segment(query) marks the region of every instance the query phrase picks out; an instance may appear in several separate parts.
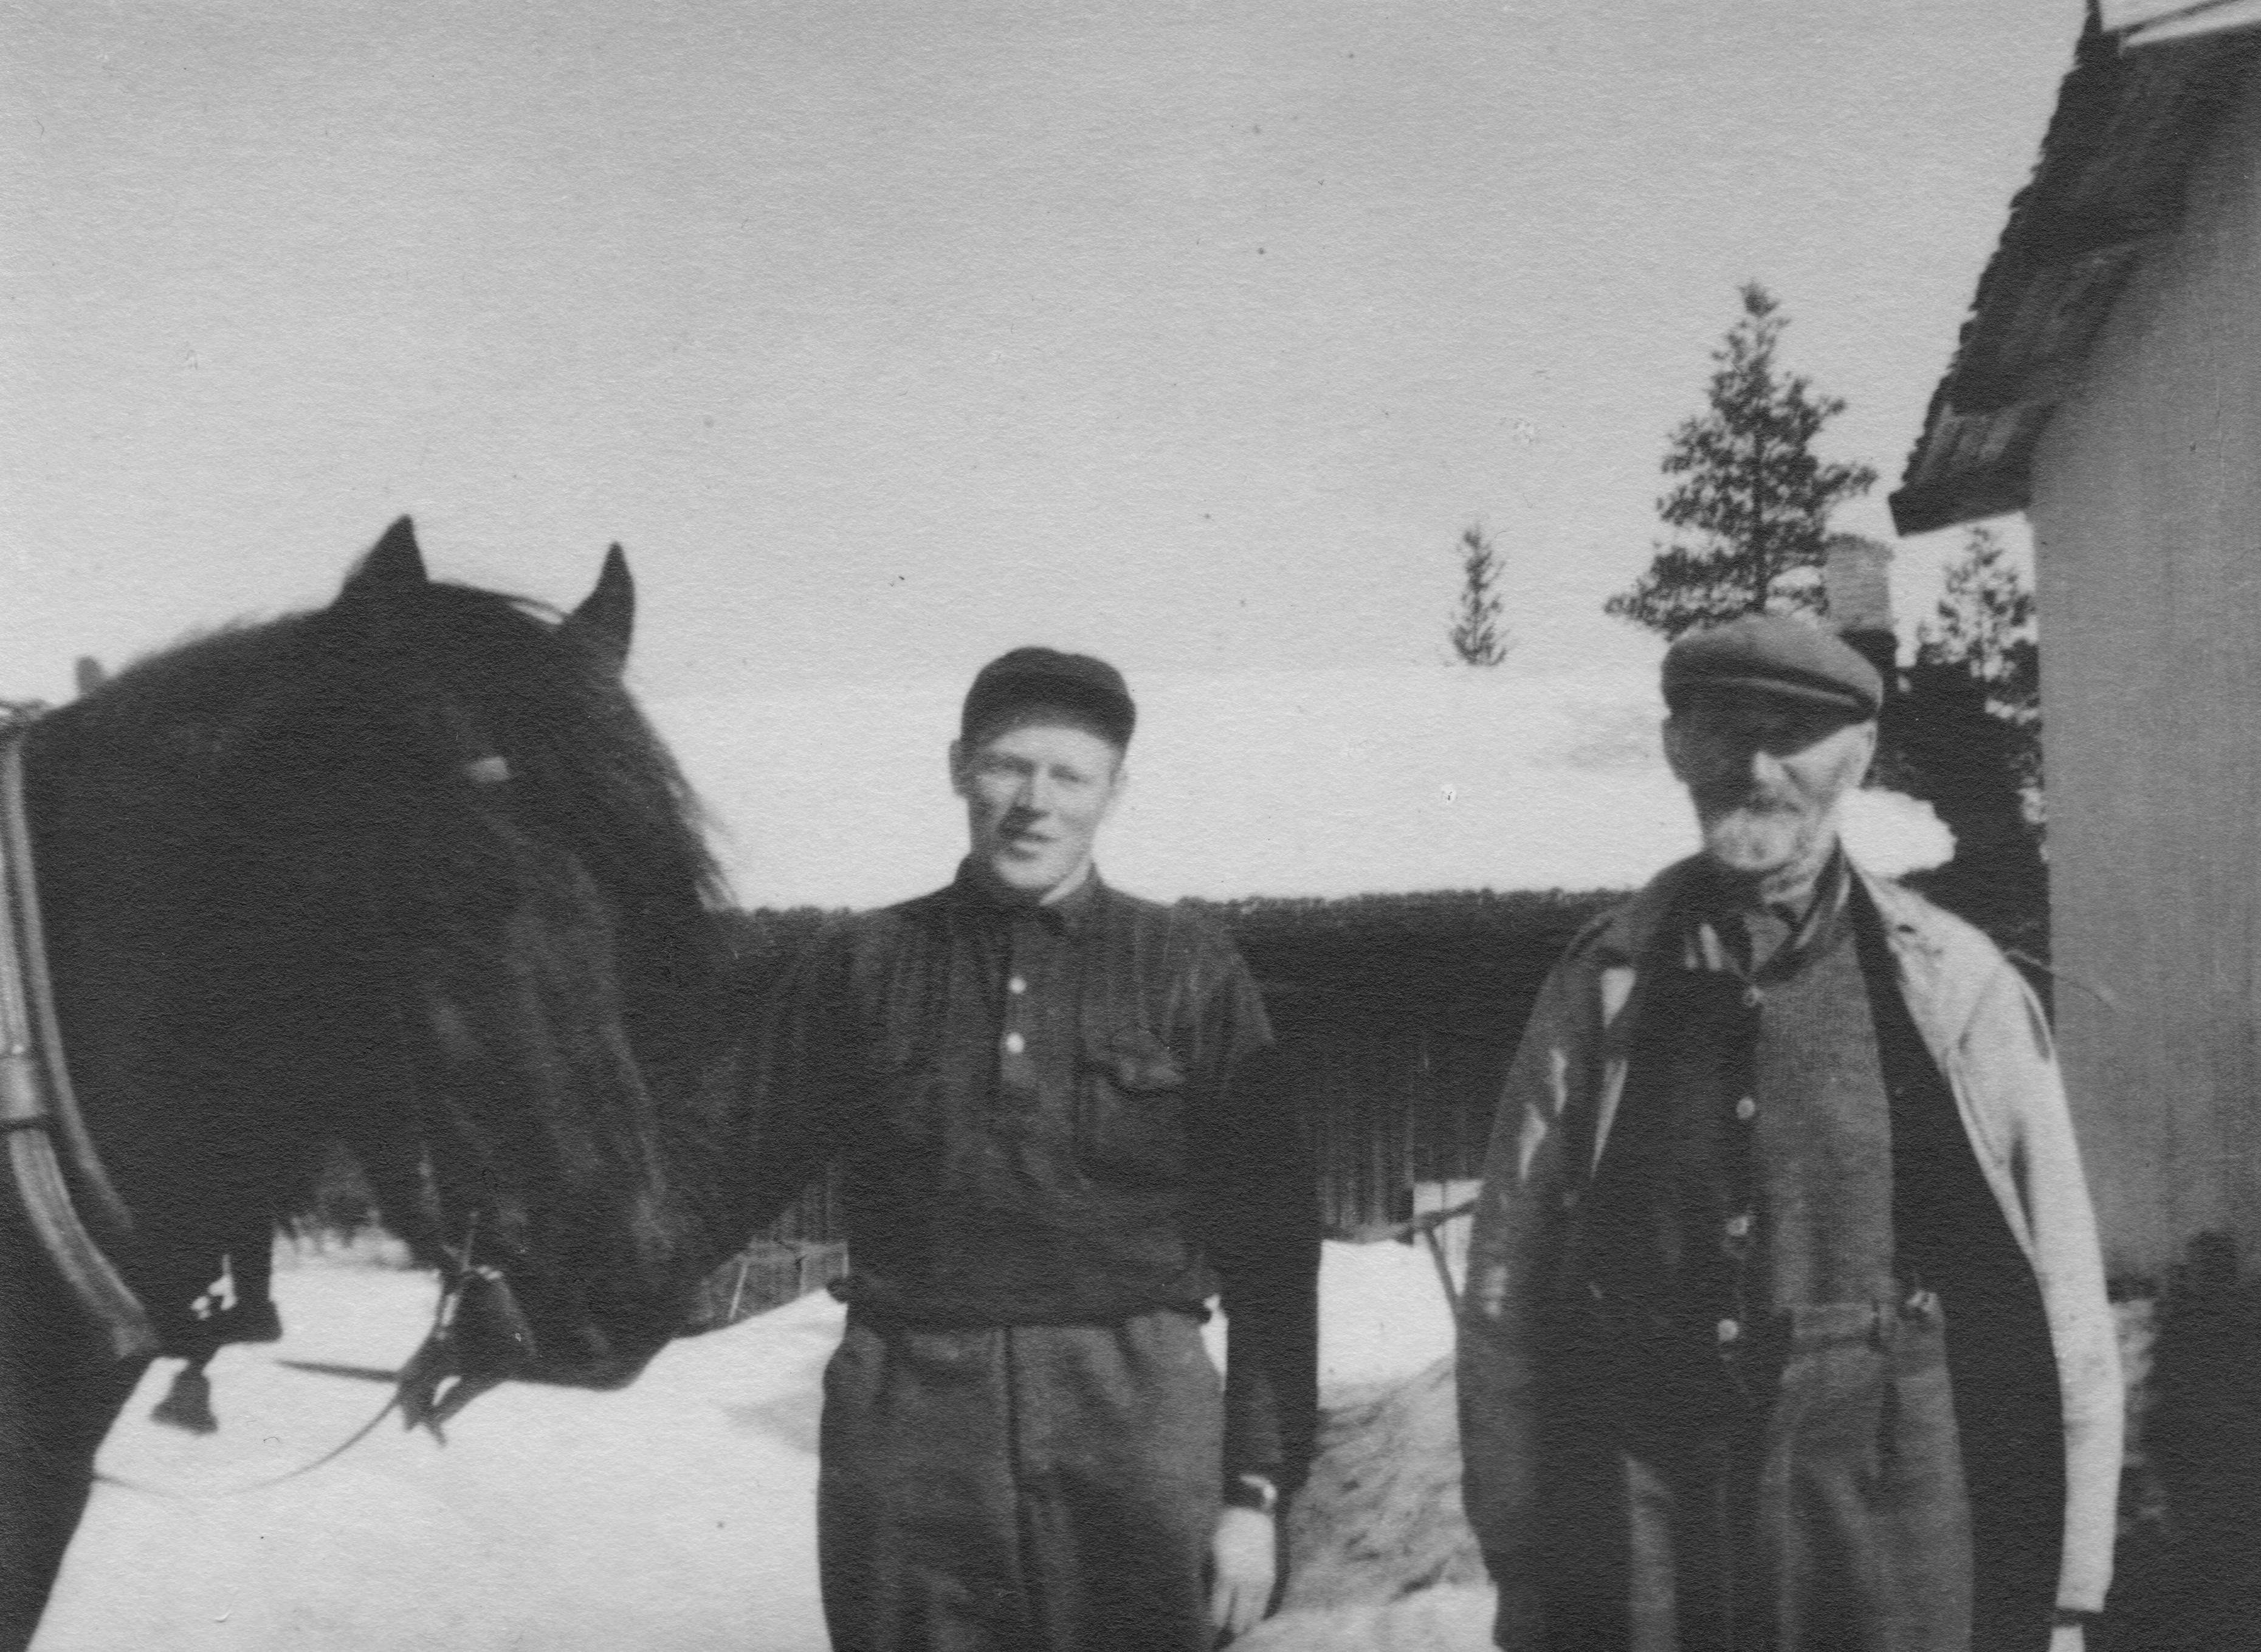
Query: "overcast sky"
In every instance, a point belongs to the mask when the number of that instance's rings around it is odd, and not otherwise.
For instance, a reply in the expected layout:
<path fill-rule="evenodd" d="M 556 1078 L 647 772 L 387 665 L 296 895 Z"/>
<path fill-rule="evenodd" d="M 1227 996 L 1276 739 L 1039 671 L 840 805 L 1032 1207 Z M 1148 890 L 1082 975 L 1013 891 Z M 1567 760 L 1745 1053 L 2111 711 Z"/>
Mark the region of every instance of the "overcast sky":
<path fill-rule="evenodd" d="M 1843 525 L 1872 532 L 2039 133 L 2080 23 L 2079 0 L 1650 0 L 1597 5 L 1491 0 L 872 0 L 501 6 L 444 0 L 41 0 L 0 5 L 0 219 L 11 226 L 0 379 L 0 692 L 61 696 L 77 652 L 122 660 L 203 624 L 320 601 L 391 516 L 413 512 L 434 571 L 571 603 L 611 539 L 626 542 L 644 597 L 636 679 L 653 696 L 731 696 L 970 671 L 1001 648 L 1036 639 L 1108 652 L 1132 674 L 1397 666 L 1441 657 L 1459 528 L 1480 519 L 1508 553 L 1513 622 L 1530 664 L 1647 656 L 1598 607 L 1649 555 L 1663 438 L 1700 395 L 1741 280 L 1763 279 L 1788 307 L 1790 362 L 1853 404 L 1825 443 L 1887 476 Z"/>

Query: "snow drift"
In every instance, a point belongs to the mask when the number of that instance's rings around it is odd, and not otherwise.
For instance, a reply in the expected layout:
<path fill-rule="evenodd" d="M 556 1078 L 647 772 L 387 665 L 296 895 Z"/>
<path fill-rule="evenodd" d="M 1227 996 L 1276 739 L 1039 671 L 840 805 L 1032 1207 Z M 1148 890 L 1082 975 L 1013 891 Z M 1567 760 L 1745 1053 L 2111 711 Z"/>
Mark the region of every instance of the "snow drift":
<path fill-rule="evenodd" d="M 1164 678 L 1137 684 L 1141 723 L 1130 756 L 1131 787 L 1102 841 L 1102 865 L 1122 887 L 1158 898 L 1634 887 L 1697 842 L 1687 801 L 1665 766 L 1656 729 L 1662 712 L 1651 669 L 1523 673 L 1512 662 L 1496 672 L 1457 667 Z M 947 879 L 965 830 L 944 769 L 963 681 L 923 680 L 736 700 L 682 700 L 655 705 L 653 716 L 720 822 L 725 858 L 744 905 L 865 906 L 909 896 Z M 1885 794 L 1863 794 L 1848 814 L 1848 836 L 1872 868 L 1892 874 L 1944 861 L 1953 844 L 1927 805 Z"/>

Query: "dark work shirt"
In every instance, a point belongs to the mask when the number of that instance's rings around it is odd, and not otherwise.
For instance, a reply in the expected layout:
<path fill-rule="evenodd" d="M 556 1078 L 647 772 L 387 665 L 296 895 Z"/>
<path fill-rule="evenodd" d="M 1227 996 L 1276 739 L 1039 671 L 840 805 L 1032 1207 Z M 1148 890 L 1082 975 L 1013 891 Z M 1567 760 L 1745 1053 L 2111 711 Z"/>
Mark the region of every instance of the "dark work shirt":
<path fill-rule="evenodd" d="M 1042 907 L 1002 898 L 969 868 L 940 892 L 844 921 L 819 942 L 786 1001 L 762 1089 L 753 1214 L 764 1221 L 829 1164 L 840 1167 L 851 1271 L 840 1293 L 871 1312 L 920 1325 L 1110 1323 L 1159 1308 L 1197 1313 L 1220 1290 L 1230 1333 L 1227 1465 L 1293 1483 L 1307 1453 L 1316 1382 L 1317 1195 L 1301 1118 L 1270 1058 L 1271 1033 L 1256 987 L 1228 938 L 1197 915 L 1119 894 L 1092 876 L 1064 901 Z"/>

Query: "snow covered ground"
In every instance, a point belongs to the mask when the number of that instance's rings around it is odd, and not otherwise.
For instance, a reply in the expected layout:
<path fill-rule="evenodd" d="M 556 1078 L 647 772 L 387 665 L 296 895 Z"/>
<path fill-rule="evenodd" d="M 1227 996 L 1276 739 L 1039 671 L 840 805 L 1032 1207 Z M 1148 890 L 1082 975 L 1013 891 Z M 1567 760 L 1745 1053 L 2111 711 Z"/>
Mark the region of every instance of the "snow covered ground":
<path fill-rule="evenodd" d="M 40 1652 L 112 1652 L 120 1648 L 496 1652 L 822 1651 L 812 1522 L 820 1370 L 839 1333 L 839 1306 L 820 1295 L 718 1334 L 671 1346 L 628 1390 L 605 1395 L 513 1385 L 484 1397 L 450 1426 L 445 1447 L 391 1422 L 334 1463 L 278 1487 L 208 1497 L 317 1456 L 368 1418 L 389 1391 L 378 1383 L 296 1368 L 286 1361 L 391 1369 L 422 1336 L 434 1291 L 429 1276 L 362 1268 L 308 1267 L 278 1272 L 276 1285 L 290 1337 L 272 1348 L 227 1350 L 212 1368 L 221 1433 L 198 1440 L 147 1422 L 174 1364 L 156 1368 L 103 1449 L 101 1469 L 190 1495 L 170 1498 L 111 1484 L 98 1487 L 37 1645 Z"/>
<path fill-rule="evenodd" d="M 312 1261 L 278 1269 L 276 1286 L 290 1335 L 274 1347 L 228 1349 L 212 1367 L 221 1433 L 199 1440 L 147 1420 L 176 1366 L 157 1366 L 104 1447 L 101 1469 L 171 1493 L 101 1485 L 70 1555 L 35 1652 L 113 1652 L 123 1647 L 199 1652 L 824 1652 L 812 1530 L 821 1369 L 839 1334 L 842 1309 L 822 1293 L 721 1332 L 675 1344 L 627 1391 L 603 1395 L 513 1385 L 483 1397 L 450 1426 L 445 1447 L 387 1423 L 335 1462 L 277 1486 L 230 1495 L 231 1490 L 315 1457 L 358 1426 L 387 1395 L 380 1383 L 303 1367 L 391 1370 L 422 1335 L 434 1296 L 428 1275 Z M 1323 1381 L 1332 1401 L 1422 1372 L 1450 1350 L 1451 1320 L 1425 1251 L 1385 1244 L 1327 1246 L 1323 1281 Z M 1274 1648 L 1323 1644 L 1275 1637 Z"/>
<path fill-rule="evenodd" d="M 341 1373 L 391 1368 L 421 1337 L 434 1294 L 428 1275 L 320 1262 L 277 1272 L 289 1340 L 271 1348 L 228 1350 L 212 1368 L 222 1433 L 197 1440 L 147 1420 L 175 1365 L 155 1368 L 104 1447 L 102 1469 L 172 1492 L 99 1487 L 33 1652 L 113 1652 L 124 1647 L 224 1652 L 827 1652 L 817 1591 L 813 1519 L 822 1368 L 839 1335 L 843 1310 L 823 1293 L 666 1350 L 628 1390 L 607 1395 L 511 1386 L 482 1397 L 450 1426 L 446 1447 L 389 1424 L 334 1462 L 281 1485 L 229 1496 L 229 1490 L 309 1461 L 349 1433 L 383 1402 L 384 1386 Z M 1290 1514 L 1294 1570 L 1281 1612 L 1240 1644 L 1249 1652 L 1488 1652 L 1492 1596 L 1460 1511 L 1449 1312 L 1425 1248 L 1388 1243 L 1326 1246 L 1322 1276 L 1322 1436 L 1310 1484 Z M 2121 1304 L 2123 1355 L 2132 1380 L 2149 1370 L 2150 1304 Z"/>

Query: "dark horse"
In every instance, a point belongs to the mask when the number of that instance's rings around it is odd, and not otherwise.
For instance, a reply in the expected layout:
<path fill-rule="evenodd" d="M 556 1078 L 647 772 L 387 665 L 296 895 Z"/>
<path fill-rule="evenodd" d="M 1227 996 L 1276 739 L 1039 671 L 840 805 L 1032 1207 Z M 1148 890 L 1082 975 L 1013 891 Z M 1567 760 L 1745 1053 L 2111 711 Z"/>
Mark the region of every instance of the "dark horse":
<path fill-rule="evenodd" d="M 733 1239 L 709 1227 L 701 1180 L 719 1162 L 685 1067 L 714 1042 L 700 1009 L 727 1003 L 728 960 L 714 873 L 681 778 L 621 686 L 634 593 L 617 546 L 591 597 L 563 621 L 505 595 L 429 580 L 404 518 L 321 610 L 212 635 L 140 664 L 29 728 L 25 782 L 57 1018 L 86 1127 L 126 1220 L 104 1224 L 83 1173 L 76 1201 L 166 1353 L 210 1354 L 212 1332 L 190 1311 L 219 1266 L 301 1196 L 334 1142 L 359 1160 L 388 1223 L 433 1267 L 492 1283 L 484 1347 L 441 1375 L 613 1386 L 632 1377 L 679 1325 L 686 1289 Z M 118 1354 L 35 1242 L 16 1189 L 0 1183 L 0 1650 L 27 1644 L 89 1493 L 94 1454 L 149 1357 Z"/>

